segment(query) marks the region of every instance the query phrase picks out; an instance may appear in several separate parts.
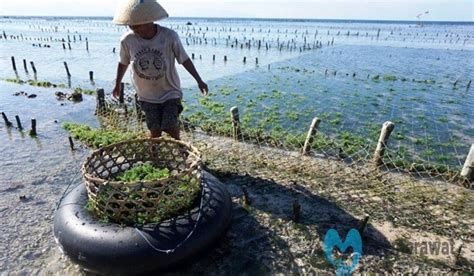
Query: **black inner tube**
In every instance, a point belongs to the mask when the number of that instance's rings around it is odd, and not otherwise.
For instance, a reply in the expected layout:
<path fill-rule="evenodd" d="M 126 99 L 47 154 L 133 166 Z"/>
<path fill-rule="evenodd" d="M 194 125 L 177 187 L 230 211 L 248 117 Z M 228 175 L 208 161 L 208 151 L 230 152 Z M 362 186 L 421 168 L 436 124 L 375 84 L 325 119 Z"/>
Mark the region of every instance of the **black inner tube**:
<path fill-rule="evenodd" d="M 168 269 L 199 255 L 209 249 L 225 232 L 230 225 L 232 214 L 232 203 L 229 195 L 223 184 L 209 173 L 203 171 L 202 194 L 201 200 L 197 200 L 193 208 L 180 215 L 157 224 L 147 224 L 140 227 L 123 226 L 113 223 L 103 224 L 86 209 L 87 193 L 84 185 L 79 185 L 65 197 L 55 214 L 54 223 L 54 235 L 63 252 L 73 261 L 88 271 L 104 274 L 127 275 L 141 274 Z"/>

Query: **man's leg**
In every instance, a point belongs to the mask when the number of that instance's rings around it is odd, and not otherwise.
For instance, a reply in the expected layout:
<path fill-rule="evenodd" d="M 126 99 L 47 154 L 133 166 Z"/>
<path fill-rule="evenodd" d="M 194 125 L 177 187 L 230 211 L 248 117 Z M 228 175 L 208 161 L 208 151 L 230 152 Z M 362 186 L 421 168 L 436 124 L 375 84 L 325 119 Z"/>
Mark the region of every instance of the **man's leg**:
<path fill-rule="evenodd" d="M 152 138 L 156 138 L 161 137 L 162 132 L 161 127 L 162 114 L 161 105 L 159 104 L 152 103 L 141 101 L 140 100 L 140 105 L 142 110 L 145 114 L 146 124 L 150 132 L 149 133 L 149 137 Z"/>
<path fill-rule="evenodd" d="M 150 138 L 156 138 L 161 137 L 162 131 L 160 130 L 154 130 L 150 129 Z"/>
<path fill-rule="evenodd" d="M 183 109 L 181 103 L 180 99 L 172 99 L 174 100 L 169 100 L 163 104 L 161 128 L 173 138 L 180 141 L 180 131 L 178 122 L 179 120 L 179 116 Z"/>
<path fill-rule="evenodd" d="M 179 127 L 173 127 L 171 128 L 165 130 L 163 130 L 167 133 L 173 138 L 177 140 L 180 140 L 180 131 Z"/>

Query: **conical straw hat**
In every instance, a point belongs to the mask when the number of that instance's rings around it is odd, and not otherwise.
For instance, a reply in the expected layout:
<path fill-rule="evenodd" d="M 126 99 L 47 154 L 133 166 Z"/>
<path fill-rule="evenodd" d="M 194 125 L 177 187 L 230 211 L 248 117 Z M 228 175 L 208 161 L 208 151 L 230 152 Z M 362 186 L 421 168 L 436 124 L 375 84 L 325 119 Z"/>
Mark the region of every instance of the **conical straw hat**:
<path fill-rule="evenodd" d="M 154 0 L 123 0 L 119 5 L 117 9 L 113 19 L 113 23 L 120 25 L 137 25 L 149 23 L 163 19 L 168 17 L 168 14 L 161 5 Z"/>

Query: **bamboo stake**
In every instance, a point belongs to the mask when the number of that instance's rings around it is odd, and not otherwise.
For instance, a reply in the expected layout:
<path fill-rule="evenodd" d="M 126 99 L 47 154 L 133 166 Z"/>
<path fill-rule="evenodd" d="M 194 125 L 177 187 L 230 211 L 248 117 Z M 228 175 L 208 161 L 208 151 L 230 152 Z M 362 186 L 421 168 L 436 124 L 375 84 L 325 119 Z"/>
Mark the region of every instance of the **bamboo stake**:
<path fill-rule="evenodd" d="M 300 216 L 301 206 L 298 201 L 299 200 L 295 199 L 292 205 L 293 211 L 293 216 L 292 218 L 293 222 L 298 223 L 300 220 Z"/>
<path fill-rule="evenodd" d="M 67 62 L 64 61 L 64 65 L 68 78 L 72 77 L 71 76 L 67 63 Z"/>
<path fill-rule="evenodd" d="M 312 121 L 312 122 L 308 131 L 306 139 L 303 147 L 302 152 L 303 155 L 307 155 L 309 152 L 311 148 L 311 145 L 313 141 L 315 135 L 317 131 L 317 129 L 321 121 L 319 118 L 315 117 Z"/>
<path fill-rule="evenodd" d="M 137 119 L 139 122 L 142 122 L 142 112 L 138 97 L 139 96 L 135 93 L 134 97 L 135 99 L 135 107 L 136 111 Z"/>
<path fill-rule="evenodd" d="M 241 131 L 240 124 L 238 107 L 235 106 L 230 109 L 231 115 L 232 124 L 233 128 L 233 136 L 235 140 L 238 140 L 241 135 Z"/>
<path fill-rule="evenodd" d="M 96 101 L 96 114 L 99 114 L 105 110 L 105 94 L 104 89 L 100 88 L 98 88 L 96 92 L 97 96 Z"/>
<path fill-rule="evenodd" d="M 242 186 L 242 189 L 244 197 L 244 204 L 245 206 L 249 206 L 251 205 L 251 201 L 247 190 L 246 187 Z"/>
<path fill-rule="evenodd" d="M 76 150 L 74 148 L 74 144 L 73 140 L 71 136 L 68 137 L 69 143 L 71 150 Z"/>
<path fill-rule="evenodd" d="M 20 119 L 18 115 L 15 116 L 15 117 L 17 124 L 18 129 L 21 130 L 24 128 L 22 127 Z"/>
<path fill-rule="evenodd" d="M 359 230 L 360 235 L 363 236 L 363 234 L 369 220 L 370 216 L 366 215 L 360 226 L 358 230 Z"/>
<path fill-rule="evenodd" d="M 373 163 L 377 166 L 381 165 L 382 163 L 382 159 L 385 151 L 386 145 L 391 133 L 393 130 L 395 126 L 392 122 L 387 121 L 383 124 L 378 142 L 377 147 L 374 153 L 373 159 Z"/>
<path fill-rule="evenodd" d="M 463 167 L 461 172 L 461 176 L 466 178 L 467 179 L 472 181 L 474 178 L 473 167 L 474 169 L 474 144 L 472 144 L 470 148 L 470 150 Z"/>
<path fill-rule="evenodd" d="M 27 64 L 27 62 L 24 58 L 23 60 L 23 64 L 25 72 L 28 73 Z"/>
<path fill-rule="evenodd" d="M 31 61 L 30 64 L 35 75 L 37 72 L 37 70 L 36 69 L 33 61 Z"/>
<path fill-rule="evenodd" d="M 2 116 L 4 120 L 7 127 L 11 127 L 12 125 L 12 124 L 8 119 L 5 113 L 3 112 L 2 111 Z"/>
<path fill-rule="evenodd" d="M 17 70 L 14 56 L 11 56 L 11 60 L 13 69 L 16 73 Z"/>
<path fill-rule="evenodd" d="M 119 101 L 122 105 L 124 102 L 124 89 L 125 85 L 122 81 L 120 88 Z"/>
<path fill-rule="evenodd" d="M 37 136 L 36 125 L 36 119 L 32 118 L 34 119 L 31 119 L 31 129 L 29 133 L 30 136 Z"/>

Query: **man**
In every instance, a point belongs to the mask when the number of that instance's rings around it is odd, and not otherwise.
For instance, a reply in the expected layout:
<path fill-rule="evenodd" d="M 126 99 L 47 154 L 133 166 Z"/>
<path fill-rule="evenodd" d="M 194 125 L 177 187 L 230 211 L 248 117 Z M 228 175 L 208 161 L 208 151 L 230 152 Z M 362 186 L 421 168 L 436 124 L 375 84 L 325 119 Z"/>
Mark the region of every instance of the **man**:
<path fill-rule="evenodd" d="M 207 96 L 208 86 L 202 80 L 184 49 L 177 33 L 170 29 L 161 26 L 153 22 L 169 17 L 167 13 L 155 0 L 126 0 L 118 9 L 113 20 L 114 24 L 128 25 L 131 30 L 123 35 L 120 40 L 120 59 L 118 65 L 115 86 L 112 93 L 115 98 L 119 97 L 120 85 L 129 65 L 132 67 L 132 80 L 136 90 L 141 107 L 145 114 L 147 126 L 150 131 L 150 138 L 160 137 L 163 130 L 175 139 L 180 139 L 180 133 L 178 125 L 178 119 L 182 109 L 181 101 L 183 94 L 180 85 L 180 80 L 175 65 L 175 60 L 185 68 L 195 79 L 202 94 Z"/>

